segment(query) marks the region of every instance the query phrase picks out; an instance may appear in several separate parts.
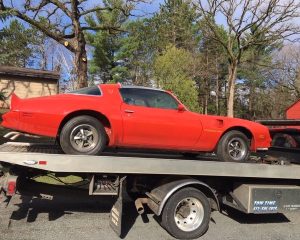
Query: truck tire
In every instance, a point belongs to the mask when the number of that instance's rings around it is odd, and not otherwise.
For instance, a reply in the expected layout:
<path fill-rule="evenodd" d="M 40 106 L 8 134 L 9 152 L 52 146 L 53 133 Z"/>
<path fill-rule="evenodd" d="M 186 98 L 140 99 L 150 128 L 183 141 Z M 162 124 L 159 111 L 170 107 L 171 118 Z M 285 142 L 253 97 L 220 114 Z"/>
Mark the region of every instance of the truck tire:
<path fill-rule="evenodd" d="M 233 130 L 224 134 L 219 141 L 217 148 L 216 154 L 217 154 L 219 160 L 222 160 L 228 162 L 242 162 L 246 161 L 249 157 L 250 153 L 250 141 L 247 137 L 246 135 L 239 131 Z"/>
<path fill-rule="evenodd" d="M 180 239 L 193 239 L 197 238 L 201 236 L 207 231 L 210 221 L 211 207 L 209 203 L 208 199 L 202 192 L 195 188 L 189 187 L 180 190 L 173 194 L 168 200 L 163 210 L 161 219 L 163 227 L 174 237 Z"/>
<path fill-rule="evenodd" d="M 107 142 L 107 136 L 104 128 L 101 122 L 95 118 L 91 116 L 87 115 L 83 115 L 81 116 L 75 117 L 69 120 L 63 127 L 60 133 L 59 138 L 59 142 L 62 149 L 66 154 L 77 154 L 92 155 L 96 155 L 102 152 Z"/>

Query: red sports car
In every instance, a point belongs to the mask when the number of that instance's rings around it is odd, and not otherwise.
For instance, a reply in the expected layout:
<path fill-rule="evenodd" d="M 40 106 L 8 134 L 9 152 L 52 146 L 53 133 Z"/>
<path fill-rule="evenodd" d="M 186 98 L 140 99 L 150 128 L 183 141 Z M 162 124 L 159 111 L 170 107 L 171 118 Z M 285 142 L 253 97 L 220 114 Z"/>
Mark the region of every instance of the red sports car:
<path fill-rule="evenodd" d="M 85 88 L 65 94 L 27 99 L 21 99 L 13 95 L 11 101 L 11 110 L 3 116 L 2 126 L 27 133 L 57 138 L 64 152 L 70 154 L 88 154 L 92 155 L 99 154 L 106 146 L 117 147 L 173 150 L 184 153 L 215 152 L 219 158 L 228 161 L 243 161 L 248 158 L 250 151 L 267 150 L 271 141 L 268 128 L 258 123 L 240 119 L 217 116 L 204 115 L 191 112 L 170 92 L 156 89 L 133 86 L 122 86 L 118 84 L 101 84 L 97 86 Z"/>

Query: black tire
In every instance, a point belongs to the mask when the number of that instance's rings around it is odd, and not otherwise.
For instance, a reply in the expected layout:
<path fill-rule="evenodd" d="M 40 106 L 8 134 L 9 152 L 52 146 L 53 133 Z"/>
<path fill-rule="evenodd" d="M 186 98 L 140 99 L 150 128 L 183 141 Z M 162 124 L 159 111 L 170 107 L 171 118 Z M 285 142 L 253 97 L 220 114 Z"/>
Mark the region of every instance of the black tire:
<path fill-rule="evenodd" d="M 60 133 L 59 138 L 59 142 L 62 149 L 66 154 L 77 154 L 92 155 L 96 155 L 103 151 L 104 147 L 106 146 L 107 140 L 107 135 L 103 126 L 101 122 L 95 118 L 91 116 L 85 115 L 75 117 L 69 120 L 63 127 Z M 77 135 L 72 139 L 74 132 L 79 130 L 78 134 L 80 135 L 82 128 L 84 132 L 90 130 L 92 133 L 92 139 L 86 139 L 88 140 L 83 139 L 82 141 L 86 141 L 85 144 L 86 145 L 90 143 L 89 141 L 94 142 L 88 147 L 82 146 L 84 147 L 80 148 L 80 140 L 74 140 Z M 79 141 L 78 148 L 76 145 Z M 83 136 L 87 138 L 87 136 Z M 86 128 L 86 130 L 83 129 Z M 87 133 L 90 134 L 90 132 Z"/>
<path fill-rule="evenodd" d="M 216 154 L 217 154 L 219 160 L 222 160 L 228 162 L 242 162 L 246 161 L 249 157 L 250 153 L 250 139 L 248 139 L 246 135 L 239 131 L 233 130 L 224 134 L 219 141 L 217 148 Z M 239 151 L 237 146 L 237 149 L 231 147 L 233 143 L 237 143 L 238 141 L 238 146 L 240 146 L 240 151 Z M 236 153 L 241 155 L 234 156 Z"/>
<path fill-rule="evenodd" d="M 298 146 L 297 142 L 293 136 L 289 134 L 283 133 L 277 133 L 272 137 L 272 141 L 271 145 L 277 147 L 293 148 L 297 148 Z"/>
<path fill-rule="evenodd" d="M 192 187 L 188 187 L 178 191 L 169 198 L 164 208 L 161 216 L 162 226 L 174 237 L 180 239 L 194 239 L 199 237 L 203 235 L 207 231 L 209 224 L 210 220 L 211 208 L 207 197 L 200 191 Z M 200 225 L 196 224 L 195 229 L 189 231 L 187 230 L 180 229 L 177 223 L 176 222 L 176 213 L 178 209 L 178 204 L 179 204 L 186 199 L 197 199 L 201 204 L 203 211 L 199 211 L 198 214 L 195 210 L 195 214 L 201 215 Z M 182 224 L 184 224 L 184 218 Z M 188 219 L 191 215 L 186 218 Z M 191 213 L 191 208 L 189 212 Z"/>

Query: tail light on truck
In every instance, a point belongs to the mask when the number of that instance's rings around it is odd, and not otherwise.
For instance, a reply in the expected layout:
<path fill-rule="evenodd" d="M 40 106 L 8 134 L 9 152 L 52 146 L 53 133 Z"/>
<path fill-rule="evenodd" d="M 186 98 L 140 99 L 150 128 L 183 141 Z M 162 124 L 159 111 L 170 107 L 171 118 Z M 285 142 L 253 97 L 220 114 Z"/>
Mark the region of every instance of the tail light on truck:
<path fill-rule="evenodd" d="M 17 187 L 17 176 L 13 176 L 8 174 L 7 175 L 3 175 L 0 179 L 0 191 L 4 191 L 6 196 L 12 196 L 16 193 Z"/>

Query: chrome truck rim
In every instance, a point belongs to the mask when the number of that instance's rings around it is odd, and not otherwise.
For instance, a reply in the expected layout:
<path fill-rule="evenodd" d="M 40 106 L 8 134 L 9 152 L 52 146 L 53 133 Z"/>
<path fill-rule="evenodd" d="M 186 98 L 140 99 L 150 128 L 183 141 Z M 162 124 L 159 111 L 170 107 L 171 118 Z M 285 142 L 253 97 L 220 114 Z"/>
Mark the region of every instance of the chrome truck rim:
<path fill-rule="evenodd" d="M 174 215 L 174 219 L 176 224 L 179 229 L 186 232 L 190 232 L 196 230 L 201 224 L 204 218 L 204 209 L 202 203 L 197 199 L 193 197 L 187 197 L 189 198 L 185 198 L 178 203 L 176 207 Z"/>
<path fill-rule="evenodd" d="M 243 141 L 239 138 L 232 138 L 228 143 L 228 151 L 230 156 L 234 161 L 238 161 L 243 160 L 244 157 L 246 153 L 247 149 L 246 145 L 245 145 L 244 141 Z"/>
<path fill-rule="evenodd" d="M 72 131 L 70 135 L 70 142 L 73 148 L 80 152 L 86 152 L 92 150 L 96 145 L 99 140 L 99 136 L 97 131 L 96 128 L 88 124 L 82 124 L 77 126 L 72 130 Z"/>

